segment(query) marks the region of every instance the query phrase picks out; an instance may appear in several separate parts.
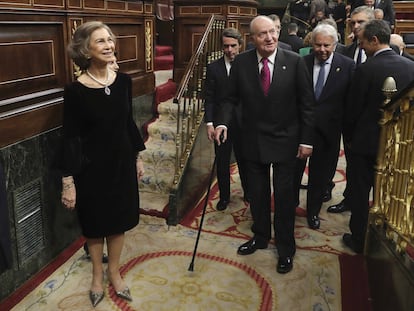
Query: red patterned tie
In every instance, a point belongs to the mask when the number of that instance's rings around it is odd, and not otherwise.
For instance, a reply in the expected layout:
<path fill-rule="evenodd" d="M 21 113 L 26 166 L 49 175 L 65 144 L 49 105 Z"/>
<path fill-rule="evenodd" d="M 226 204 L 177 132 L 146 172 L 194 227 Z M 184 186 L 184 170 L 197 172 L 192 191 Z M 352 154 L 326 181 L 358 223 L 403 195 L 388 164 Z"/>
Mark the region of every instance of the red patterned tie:
<path fill-rule="evenodd" d="M 268 65 L 268 59 L 266 58 L 262 58 L 261 61 L 263 65 L 261 72 L 261 80 L 262 86 L 265 96 L 269 95 L 268 94 L 269 89 L 270 85 L 270 71 Z"/>

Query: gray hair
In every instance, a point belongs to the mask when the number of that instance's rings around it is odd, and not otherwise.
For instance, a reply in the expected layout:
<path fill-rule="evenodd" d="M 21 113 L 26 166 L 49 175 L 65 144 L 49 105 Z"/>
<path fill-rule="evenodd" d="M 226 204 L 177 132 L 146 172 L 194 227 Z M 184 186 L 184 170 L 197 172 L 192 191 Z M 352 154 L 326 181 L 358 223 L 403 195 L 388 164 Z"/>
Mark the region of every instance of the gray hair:
<path fill-rule="evenodd" d="M 368 20 L 372 20 L 375 19 L 374 11 L 370 7 L 363 5 L 365 6 L 360 6 L 355 8 L 351 13 L 351 17 L 356 14 L 360 13 L 364 13 L 367 16 Z"/>
<path fill-rule="evenodd" d="M 337 25 L 334 19 L 330 18 L 325 18 L 327 19 L 324 19 L 318 22 L 318 26 L 320 24 L 326 24 L 330 25 L 335 28 L 336 31 L 337 29 Z"/>
<path fill-rule="evenodd" d="M 267 16 L 273 21 L 280 21 L 280 17 L 278 15 L 274 14 L 271 14 Z"/>
<path fill-rule="evenodd" d="M 254 17 L 250 23 L 250 25 L 249 32 L 250 30 L 250 35 L 254 35 L 255 34 L 255 30 L 253 26 L 255 26 L 256 21 L 260 19 L 262 19 L 270 21 L 271 23 L 275 23 L 274 22 L 270 17 L 263 15 L 259 15 L 255 17 Z"/>
<path fill-rule="evenodd" d="M 319 23 L 312 31 L 312 41 L 315 36 L 319 34 L 326 35 L 331 37 L 334 39 L 334 43 L 337 44 L 338 40 L 338 34 L 335 28 L 332 26 L 328 24 Z"/>
<path fill-rule="evenodd" d="M 87 69 L 90 65 L 89 48 L 91 35 L 94 31 L 102 28 L 107 30 L 115 44 L 116 39 L 115 36 L 111 30 L 107 25 L 100 21 L 91 21 L 82 24 L 76 29 L 71 42 L 68 46 L 67 50 L 70 58 L 74 61 L 75 64 L 79 66 L 81 70 Z"/>

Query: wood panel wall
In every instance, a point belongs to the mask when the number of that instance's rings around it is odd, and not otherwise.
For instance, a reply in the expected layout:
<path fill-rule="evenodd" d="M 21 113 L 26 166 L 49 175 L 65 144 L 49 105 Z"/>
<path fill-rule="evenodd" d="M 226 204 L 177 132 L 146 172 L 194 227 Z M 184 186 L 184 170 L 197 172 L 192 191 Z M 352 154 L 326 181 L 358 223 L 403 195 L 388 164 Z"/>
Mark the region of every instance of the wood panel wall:
<path fill-rule="evenodd" d="M 231 27 L 238 28 L 242 34 L 246 43 L 249 37 L 249 23 L 257 14 L 257 1 L 245 0 L 236 1 L 232 0 L 223 1 L 209 0 L 200 1 L 200 0 L 191 1 L 187 0 L 181 1 L 182 0 L 174 1 L 174 45 L 175 49 L 174 62 L 174 81 L 179 83 L 187 65 L 192 55 L 195 50 L 204 31 L 205 25 L 212 14 L 224 16 L 227 20 L 227 27 Z"/>
<path fill-rule="evenodd" d="M 66 52 L 67 46 L 74 30 L 78 25 L 91 20 L 100 20 L 108 24 L 117 36 L 117 51 L 120 70 L 127 73 L 133 78 L 133 97 L 153 93 L 155 85 L 155 78 L 153 73 L 154 11 L 153 1 L 87 0 L 9 0 L 0 2 L 0 64 L 0 148 L 60 126 L 62 109 L 62 97 L 64 86 L 75 78 L 73 65 Z"/>
<path fill-rule="evenodd" d="M 401 35 L 405 33 L 414 33 L 414 1 L 393 1 L 396 18 L 395 28 L 394 32 Z M 410 53 L 410 54 L 414 54 L 414 48 L 406 48 L 406 51 Z"/>
<path fill-rule="evenodd" d="M 404 20 L 409 19 L 413 20 L 414 18 L 414 5 L 413 1 L 393 1 L 393 3 L 395 14 L 395 18 L 397 19 Z"/>

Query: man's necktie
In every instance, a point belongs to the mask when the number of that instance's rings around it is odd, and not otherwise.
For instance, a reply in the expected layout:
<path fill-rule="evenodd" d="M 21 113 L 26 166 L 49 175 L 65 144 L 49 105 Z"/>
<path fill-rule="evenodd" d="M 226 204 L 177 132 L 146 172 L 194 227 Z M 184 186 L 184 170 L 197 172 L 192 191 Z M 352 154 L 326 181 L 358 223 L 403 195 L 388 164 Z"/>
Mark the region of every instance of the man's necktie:
<path fill-rule="evenodd" d="M 262 87 L 265 95 L 267 97 L 270 86 L 270 71 L 268 65 L 268 59 L 263 57 L 261 61 L 263 65 L 260 75 L 261 73 L 261 79 Z"/>
<path fill-rule="evenodd" d="M 325 62 L 320 62 L 320 69 L 315 87 L 314 94 L 315 92 L 315 98 L 318 100 L 324 86 L 325 74 Z"/>
<path fill-rule="evenodd" d="M 361 64 L 362 60 L 362 49 L 358 46 L 359 51 L 358 52 L 356 64 L 358 65 Z"/>

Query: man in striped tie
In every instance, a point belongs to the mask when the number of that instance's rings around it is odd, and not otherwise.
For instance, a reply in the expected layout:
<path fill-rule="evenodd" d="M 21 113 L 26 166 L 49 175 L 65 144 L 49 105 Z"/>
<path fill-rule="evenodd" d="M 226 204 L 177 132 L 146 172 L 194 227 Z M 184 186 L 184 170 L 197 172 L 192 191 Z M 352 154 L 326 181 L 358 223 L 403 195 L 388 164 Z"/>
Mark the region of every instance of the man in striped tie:
<path fill-rule="evenodd" d="M 320 24 L 312 32 L 312 38 L 313 50 L 312 54 L 306 55 L 304 59 L 314 83 L 314 91 L 316 102 L 315 125 L 316 129 L 312 155 L 309 160 L 308 181 L 307 199 L 306 204 L 308 226 L 313 229 L 319 229 L 320 225 L 319 213 L 321 208 L 326 187 L 331 178 L 331 171 L 336 168 L 339 151 L 342 126 L 342 119 L 347 96 L 356 64 L 349 58 L 338 53 L 334 52 L 338 40 L 337 31 L 332 25 Z M 305 160 L 298 159 L 297 163 L 296 196 L 296 201 L 299 202 L 299 190 L 303 172 L 306 164 Z"/>

